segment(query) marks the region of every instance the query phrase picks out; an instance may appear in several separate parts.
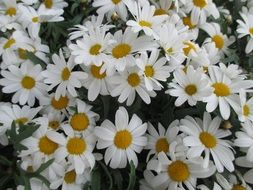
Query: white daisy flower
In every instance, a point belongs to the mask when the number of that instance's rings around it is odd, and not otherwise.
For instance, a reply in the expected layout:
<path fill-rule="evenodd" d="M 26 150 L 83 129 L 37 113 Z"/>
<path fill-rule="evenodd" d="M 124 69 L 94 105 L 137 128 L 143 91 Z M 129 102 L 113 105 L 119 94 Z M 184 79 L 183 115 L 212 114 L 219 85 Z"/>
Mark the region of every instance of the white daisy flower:
<path fill-rule="evenodd" d="M 252 11 L 247 14 L 241 13 L 240 14 L 243 20 L 239 20 L 238 18 L 237 23 L 239 24 L 237 30 L 235 30 L 239 33 L 238 37 L 241 38 L 247 35 L 251 36 L 246 46 L 245 51 L 247 54 L 251 52 L 253 49 L 253 9 L 252 7 Z"/>
<path fill-rule="evenodd" d="M 19 8 L 21 15 L 19 19 L 19 22 L 22 23 L 23 27 L 27 28 L 30 35 L 32 37 L 35 39 L 39 37 L 39 34 L 41 23 L 46 22 L 56 22 L 63 21 L 64 19 L 64 18 L 60 16 L 59 11 L 51 10 L 45 13 L 42 9 L 36 10 L 32 7 L 30 6 L 26 6 L 20 5 Z"/>
<path fill-rule="evenodd" d="M 107 61 L 107 55 L 105 54 L 105 50 L 110 42 L 111 36 L 110 32 L 106 34 L 106 32 L 105 28 L 100 28 L 98 27 L 94 29 L 94 28 L 89 27 L 87 33 L 83 33 L 82 38 L 77 40 L 75 44 L 70 44 L 69 47 L 71 51 L 71 54 L 75 56 L 75 59 L 74 59 L 77 64 L 84 64 L 87 66 L 93 64 L 98 65 L 96 66 L 101 66 L 103 62 Z"/>
<path fill-rule="evenodd" d="M 157 168 L 158 174 L 151 181 L 152 185 L 157 189 L 161 189 L 162 190 L 166 189 L 175 190 L 179 189 L 186 190 L 185 186 L 188 189 L 196 189 L 196 183 L 198 178 L 206 178 L 210 176 L 215 172 L 215 168 L 211 165 L 210 164 L 208 168 L 203 168 L 202 166 L 203 160 L 200 158 L 195 160 L 193 159 L 187 159 L 184 157 L 177 157 L 174 155 L 172 150 L 170 150 L 170 152 L 171 158 L 169 159 L 166 154 L 162 152 L 158 154 L 158 159 L 156 163 L 157 166 L 152 166 L 148 164 L 147 168 Z"/>
<path fill-rule="evenodd" d="M 138 160 L 135 152 L 140 153 L 141 151 L 147 143 L 147 139 L 144 135 L 147 128 L 147 124 L 142 122 L 138 116 L 134 114 L 129 122 L 129 117 L 127 111 L 124 107 L 120 107 L 117 111 L 115 117 L 115 126 L 110 120 L 106 120 L 102 123 L 100 127 L 95 127 L 94 133 L 98 138 L 97 148 L 102 149 L 107 148 L 105 152 L 104 159 L 106 164 L 110 164 L 110 168 L 125 168 L 127 164 L 127 159 L 129 163 L 132 160 L 136 168 L 138 164 Z"/>
<path fill-rule="evenodd" d="M 147 146 L 144 148 L 150 150 L 147 156 L 147 161 L 148 161 L 150 156 L 154 154 L 155 154 L 155 158 L 160 152 L 163 152 L 167 154 L 169 153 L 170 145 L 173 141 L 176 141 L 178 136 L 179 131 L 178 124 L 179 126 L 179 121 L 177 120 L 175 120 L 168 126 L 167 131 L 159 122 L 158 125 L 158 132 L 151 123 L 148 123 L 148 135 L 147 133 L 148 142 Z"/>
<path fill-rule="evenodd" d="M 11 128 L 13 121 L 17 124 L 26 124 L 32 120 L 37 114 L 41 109 L 41 107 L 34 108 L 30 108 L 29 106 L 18 107 L 20 106 L 16 105 L 12 104 L 14 105 L 1 105 L 0 108 L 0 122 L 2 125 L 0 128 L 0 143 L 3 145 L 7 145 L 8 143 L 8 139 L 5 133 L 6 133 L 7 130 L 11 129 Z"/>
<path fill-rule="evenodd" d="M 84 169 L 88 169 L 92 170 L 95 164 L 95 158 L 92 152 L 94 148 L 96 140 L 92 133 L 85 131 L 81 136 L 79 135 L 75 135 L 74 130 L 70 127 L 66 128 L 65 126 L 63 129 L 66 135 L 67 135 L 67 139 L 61 134 L 57 132 L 53 131 L 48 131 L 47 137 L 59 144 L 59 148 L 56 150 L 55 154 L 55 158 L 57 162 L 61 161 L 67 157 L 68 161 L 73 165 L 74 165 L 74 169 L 77 174 L 81 174 L 86 170 Z"/>
<path fill-rule="evenodd" d="M 213 112 L 217 107 L 219 104 L 219 108 L 221 115 L 224 119 L 228 119 L 230 115 L 230 104 L 234 109 L 237 104 L 238 93 L 239 93 L 241 89 L 245 90 L 252 87 L 253 86 L 253 82 L 249 80 L 232 80 L 225 75 L 219 67 L 215 66 L 213 66 L 208 68 L 208 70 L 211 82 L 211 86 L 215 89 L 214 90 L 213 94 L 209 97 L 205 98 L 204 102 L 207 102 L 206 109 L 209 112 Z"/>
<path fill-rule="evenodd" d="M 221 31 L 220 25 L 216 23 L 206 23 L 202 25 L 201 24 L 201 29 L 203 29 L 210 37 L 205 40 L 205 43 L 214 43 L 216 47 L 219 51 L 220 55 L 223 56 L 224 54 L 229 55 L 229 51 L 228 47 L 235 42 L 235 38 L 234 36 L 230 36 L 228 39 L 227 35 L 223 34 Z"/>
<path fill-rule="evenodd" d="M 183 42 L 186 41 L 187 35 L 187 33 L 179 33 L 175 26 L 176 25 L 169 23 L 171 24 L 164 25 L 159 29 L 158 34 L 160 40 L 159 41 L 160 46 L 162 47 L 165 52 L 166 58 L 170 61 L 170 65 L 175 68 L 179 67 L 181 64 L 185 59 L 184 52 L 183 54 L 183 49 L 184 45 Z"/>
<path fill-rule="evenodd" d="M 14 63 L 16 63 L 18 66 L 19 64 L 19 63 L 17 55 L 15 51 L 17 51 L 23 49 L 24 49 L 33 53 L 34 49 L 32 46 L 32 40 L 29 38 L 28 37 L 26 32 L 22 31 L 16 31 L 12 33 L 12 34 L 8 39 L 6 38 L 0 38 L 0 56 L 2 56 L 2 60 L 7 63 L 4 64 L 6 65 L 10 65 Z"/>
<path fill-rule="evenodd" d="M 32 5 L 38 2 L 38 0 L 21 0 L 24 4 L 28 5 Z"/>
<path fill-rule="evenodd" d="M 170 89 L 165 92 L 171 95 L 171 96 L 178 97 L 175 103 L 176 106 L 180 106 L 186 101 L 187 101 L 189 105 L 193 106 L 194 104 L 195 106 L 198 101 L 203 101 L 203 98 L 210 96 L 212 93 L 212 89 L 209 85 L 209 81 L 205 74 L 203 73 L 199 70 L 194 70 L 192 66 L 188 66 L 186 71 L 185 73 L 182 69 L 178 69 L 173 73 L 174 77 L 174 81 L 170 83 L 169 84 Z"/>
<path fill-rule="evenodd" d="M 59 96 L 61 97 L 57 100 L 54 93 L 53 93 L 48 97 L 42 97 L 44 98 L 40 101 L 40 105 L 44 106 L 43 107 L 43 113 L 45 114 L 53 112 L 53 113 L 57 112 L 64 113 L 64 115 L 68 115 L 68 112 L 66 111 L 69 111 L 70 107 L 74 107 L 76 103 L 75 104 L 74 98 L 69 95 L 68 93 L 64 96 Z"/>
<path fill-rule="evenodd" d="M 144 36 L 138 37 L 138 33 L 133 33 L 130 27 L 127 27 L 123 34 L 122 30 L 118 30 L 114 35 L 113 41 L 114 40 L 115 42 L 108 47 L 108 51 L 111 55 L 108 61 L 104 64 L 102 68 L 105 67 L 110 70 L 106 72 L 112 73 L 111 72 L 115 67 L 118 71 L 122 71 L 127 67 L 134 66 L 135 64 L 135 60 L 133 54 L 137 52 L 143 52 L 145 51 L 154 49 L 156 46 L 155 42 L 149 37 L 148 36 Z"/>
<path fill-rule="evenodd" d="M 153 184 L 151 183 L 153 178 L 155 177 L 153 173 L 149 170 L 145 170 L 143 173 L 144 179 L 142 179 L 138 182 L 140 183 L 139 189 L 142 190 L 154 190 Z"/>
<path fill-rule="evenodd" d="M 239 181 L 235 175 L 229 175 L 229 179 L 228 180 L 223 176 L 221 174 L 217 173 L 216 176 L 217 181 L 221 187 L 225 190 L 251 190 L 251 187 L 246 184 L 242 176 L 240 174 L 239 177 L 238 175 Z"/>
<path fill-rule="evenodd" d="M 162 57 L 163 58 L 158 59 L 160 51 L 158 50 L 152 50 L 150 56 L 148 56 L 147 52 L 142 53 L 141 55 L 136 61 L 137 66 L 141 69 L 140 73 L 144 76 L 144 80 L 147 90 L 151 91 L 154 89 L 159 89 L 163 88 L 163 87 L 159 81 L 161 81 L 165 82 L 170 75 L 170 73 L 172 70 L 170 67 L 165 65 L 167 61 L 166 58 Z"/>
<path fill-rule="evenodd" d="M 52 181 L 50 185 L 50 189 L 59 189 L 60 185 L 61 187 L 62 185 L 61 190 L 82 190 L 85 183 L 89 181 L 90 181 L 90 173 L 89 171 L 85 171 L 81 174 L 77 174 L 75 171 L 73 166 L 69 166 L 67 165 L 63 167 L 67 169 L 61 173 L 59 173 L 59 175 L 57 179 L 53 180 Z"/>
<path fill-rule="evenodd" d="M 115 85 L 114 89 L 110 92 L 113 97 L 119 96 L 118 100 L 121 104 L 122 103 L 126 101 L 126 105 L 129 106 L 134 102 L 136 94 L 137 91 L 137 93 L 145 103 L 150 104 L 151 102 L 151 98 L 149 97 L 153 97 L 157 95 L 154 91 L 150 91 L 146 90 L 145 84 L 143 78 L 143 76 L 139 74 L 138 70 L 135 69 L 137 68 L 131 68 L 131 70 L 129 69 L 122 72 L 118 75 L 111 76 L 109 80 L 111 84 Z"/>
<path fill-rule="evenodd" d="M 221 122 L 221 118 L 217 116 L 212 121 L 211 115 L 205 111 L 203 121 L 196 118 L 196 120 L 189 116 L 187 116 L 179 122 L 181 123 L 180 130 L 187 135 L 183 140 L 184 144 L 190 148 L 187 153 L 187 157 L 191 158 L 195 158 L 200 157 L 203 152 L 205 152 L 205 156 L 203 166 L 204 168 L 208 167 L 210 158 L 210 154 L 211 154 L 215 164 L 218 172 L 223 172 L 225 167 L 228 171 L 232 172 L 234 169 L 233 161 L 234 159 L 234 153 L 229 149 L 233 147 L 229 146 L 231 142 L 221 139 L 232 134 L 229 130 L 223 130 L 219 129 Z"/>
<path fill-rule="evenodd" d="M 49 91 L 53 89 L 53 88 L 57 86 L 55 93 L 55 97 L 57 101 L 61 96 L 65 96 L 68 91 L 72 96 L 76 97 L 77 95 L 75 88 L 80 88 L 81 86 L 81 81 L 87 78 L 87 74 L 81 71 L 72 71 L 75 65 L 73 56 L 69 58 L 68 62 L 65 61 L 62 50 L 60 50 L 60 55 L 54 54 L 52 57 L 54 64 L 48 64 L 46 70 L 42 72 L 42 74 L 45 78 L 44 82 L 51 85 L 49 87 L 47 90 Z"/>
<path fill-rule="evenodd" d="M 87 67 L 83 66 L 81 66 L 86 73 L 88 73 L 88 78 L 83 81 L 83 83 L 82 83 L 85 88 L 88 89 L 88 99 L 89 101 L 93 101 L 97 98 L 99 94 L 104 95 L 108 95 L 112 88 L 112 85 L 110 84 L 109 77 L 105 71 L 103 72 L 101 72 L 102 64 L 101 66 L 97 66 L 94 64 L 91 65 Z"/>
<path fill-rule="evenodd" d="M 211 14 L 215 19 L 218 19 L 220 16 L 219 12 L 215 4 L 212 0 L 188 0 L 184 6 L 184 7 L 187 13 L 191 13 L 191 22 L 196 24 L 200 23 L 202 24 L 206 22 L 207 16 L 208 18 Z"/>
<path fill-rule="evenodd" d="M 243 70 L 238 66 L 240 65 L 234 64 L 225 65 L 224 63 L 219 63 L 219 66 L 220 68 L 226 75 L 227 76 L 232 80 L 235 81 L 240 81 L 247 78 L 245 74 L 241 74 L 243 73 Z"/>
<path fill-rule="evenodd" d="M 247 121 L 248 120 L 253 121 L 253 97 L 251 97 L 248 101 L 246 98 L 246 92 L 243 90 L 241 90 L 239 95 L 240 95 L 238 106 L 235 107 L 235 110 L 237 114 L 240 121 L 243 122 Z"/>
<path fill-rule="evenodd" d="M 60 129 L 63 121 L 65 117 L 64 115 L 59 112 L 58 113 L 56 112 L 50 112 L 52 113 L 48 112 L 50 113 L 45 114 L 41 117 L 34 119 L 33 121 L 41 126 L 47 126 L 48 130 L 56 130 L 56 131 Z"/>
<path fill-rule="evenodd" d="M 16 22 L 18 17 L 20 14 L 20 12 L 18 8 L 16 0 L 2 0 L 0 6 L 0 30 L 4 32 L 6 32 L 6 30 L 19 29 L 21 29 L 20 25 Z"/>
<path fill-rule="evenodd" d="M 109 18 L 115 12 L 119 15 L 122 20 L 126 21 L 128 15 L 126 6 L 126 2 L 130 0 L 94 0 L 94 2 L 92 4 L 93 7 L 98 7 L 97 12 L 99 14 L 108 14 Z"/>
<path fill-rule="evenodd" d="M 135 20 L 128 20 L 126 24 L 131 27 L 132 31 L 136 33 L 139 33 L 142 29 L 147 36 L 152 36 L 156 39 L 158 39 L 159 38 L 155 30 L 157 30 L 155 29 L 161 26 L 161 25 L 165 20 L 168 16 L 169 15 L 154 15 L 155 13 L 155 6 L 150 5 L 147 3 L 141 7 L 141 5 L 135 1 L 129 1 L 131 2 L 127 3 L 127 7 L 128 7 Z"/>
<path fill-rule="evenodd" d="M 68 30 L 72 31 L 69 35 L 69 39 L 72 40 L 79 39 L 77 38 L 82 38 L 83 35 L 88 33 L 89 29 L 93 28 L 93 30 L 97 30 L 98 26 L 102 31 L 107 31 L 115 27 L 115 26 L 108 23 L 104 24 L 103 23 L 104 18 L 104 14 L 100 14 L 96 16 L 94 15 L 91 16 L 90 19 L 84 22 L 83 25 L 76 25 Z"/>
<path fill-rule="evenodd" d="M 241 123 L 242 126 L 241 131 L 237 131 L 235 134 L 237 138 L 236 138 L 234 142 L 235 146 L 242 147 L 247 151 L 247 155 L 246 158 L 251 162 L 253 162 L 253 127 L 253 123 L 249 121 L 244 122 L 246 123 Z"/>
<path fill-rule="evenodd" d="M 159 0 L 158 2 L 153 1 L 150 3 L 153 3 L 155 5 L 156 9 L 154 13 L 155 16 L 161 15 L 165 15 L 168 14 L 170 9 L 172 9 L 175 4 L 172 3 L 174 2 L 170 0 L 170 1 Z"/>
<path fill-rule="evenodd" d="M 33 65 L 29 63 L 25 64 L 23 64 L 19 67 L 12 65 L 9 66 L 8 69 L 10 71 L 4 70 L 1 71 L 1 75 L 5 78 L 0 79 L 0 84 L 5 87 L 1 90 L 5 93 L 15 93 L 12 97 L 12 102 L 14 103 L 18 103 L 18 102 L 22 105 L 28 103 L 29 106 L 33 106 L 35 102 L 35 98 L 40 99 L 46 95 L 47 94 L 46 92 L 47 86 L 42 82 L 43 78 L 41 73 L 42 69 L 40 65 Z"/>
<path fill-rule="evenodd" d="M 99 115 L 92 111 L 91 110 L 92 106 L 89 105 L 82 101 L 78 99 L 76 100 L 77 104 L 76 108 L 77 107 L 76 111 L 69 111 L 71 116 L 69 118 L 69 122 L 61 127 L 68 131 L 68 128 L 72 128 L 74 131 L 75 132 L 79 133 L 88 130 L 91 132 L 92 132 L 96 124 L 95 121 L 98 120 L 99 116 Z"/>
<path fill-rule="evenodd" d="M 253 185 L 253 180 L 252 182 L 253 174 L 253 162 L 248 161 L 246 157 L 246 156 L 244 157 L 240 157 L 236 158 L 235 162 L 236 164 L 237 165 L 241 167 L 247 168 L 248 169 L 246 173 L 243 176 L 244 180 L 248 183 Z"/>
<path fill-rule="evenodd" d="M 63 8 L 67 7 L 68 5 L 67 1 L 66 3 L 65 0 L 44 0 L 43 3 L 42 2 L 39 8 L 40 9 L 44 9 L 45 13 L 47 11 L 51 11 L 52 9 L 57 10 L 59 10 L 63 12 Z"/>
<path fill-rule="evenodd" d="M 51 137 L 47 137 L 49 131 L 48 130 L 48 126 L 46 125 L 42 125 L 34 132 L 32 136 L 25 139 L 21 141 L 21 144 L 27 147 L 27 150 L 22 150 L 19 155 L 21 157 L 27 156 L 30 155 L 33 157 L 32 162 L 33 160 L 33 165 L 40 165 L 55 157 L 56 151 L 58 148 L 59 146 L 56 142 L 55 143 Z"/>

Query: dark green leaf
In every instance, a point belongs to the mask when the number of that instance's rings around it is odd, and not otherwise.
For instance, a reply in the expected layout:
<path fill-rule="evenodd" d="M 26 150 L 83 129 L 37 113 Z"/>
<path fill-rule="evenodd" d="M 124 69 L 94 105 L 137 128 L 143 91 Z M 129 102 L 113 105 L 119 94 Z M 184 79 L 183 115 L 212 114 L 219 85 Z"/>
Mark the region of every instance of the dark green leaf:
<path fill-rule="evenodd" d="M 91 190 L 100 190 L 101 188 L 101 174 L 100 170 L 95 170 L 92 172 L 91 183 Z"/>
<path fill-rule="evenodd" d="M 105 163 L 99 162 L 98 163 L 100 164 L 104 171 L 106 175 L 109 179 L 110 186 L 109 186 L 108 190 L 111 190 L 113 187 L 113 180 L 111 175 L 107 168 L 104 164 Z"/>
<path fill-rule="evenodd" d="M 46 64 L 47 65 L 44 61 L 37 57 L 34 53 L 30 52 L 27 52 L 27 56 L 29 60 L 31 60 L 34 64 L 38 64 L 42 66 L 40 67 L 44 68 L 42 69 L 46 68 Z"/>
<path fill-rule="evenodd" d="M 13 163 L 10 161 L 5 157 L 1 155 L 0 156 L 0 164 L 4 165 L 9 166 Z"/>
<path fill-rule="evenodd" d="M 52 159 L 48 161 L 47 162 L 42 164 L 36 171 L 35 173 L 40 174 L 42 172 L 51 165 L 54 161 L 54 159 Z"/>
<path fill-rule="evenodd" d="M 133 190 L 135 185 L 136 178 L 135 167 L 133 161 L 131 161 L 130 164 L 130 169 L 129 178 L 129 182 L 127 190 Z"/>
<path fill-rule="evenodd" d="M 0 188 L 3 188 L 8 181 L 10 180 L 11 176 L 9 175 L 7 175 L 0 178 Z"/>

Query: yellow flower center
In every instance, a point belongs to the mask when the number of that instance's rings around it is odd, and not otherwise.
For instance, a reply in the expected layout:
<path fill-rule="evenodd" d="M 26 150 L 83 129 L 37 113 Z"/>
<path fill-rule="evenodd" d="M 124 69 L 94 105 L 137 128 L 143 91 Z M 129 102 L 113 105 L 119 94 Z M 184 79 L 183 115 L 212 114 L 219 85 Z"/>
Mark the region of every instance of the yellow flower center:
<path fill-rule="evenodd" d="M 12 38 L 10 39 L 4 44 L 3 48 L 6 49 L 10 48 L 12 45 L 16 43 L 16 40 Z"/>
<path fill-rule="evenodd" d="M 144 20 L 140 20 L 142 21 L 139 21 L 139 25 L 143 27 L 146 27 L 151 28 L 152 27 L 152 23 L 149 22 Z"/>
<path fill-rule="evenodd" d="M 169 54 L 172 54 L 174 50 L 173 49 L 172 47 L 169 48 L 165 51 Z"/>
<path fill-rule="evenodd" d="M 121 43 L 123 44 L 119 44 L 112 49 L 112 53 L 113 57 L 117 59 L 127 56 L 131 51 L 131 46 L 127 44 Z"/>
<path fill-rule="evenodd" d="M 157 140 L 155 148 L 156 148 L 156 152 L 159 153 L 163 151 L 163 152 L 167 153 L 169 150 L 169 144 L 166 138 L 161 138 Z"/>
<path fill-rule="evenodd" d="M 66 184 L 71 184 L 75 183 L 76 179 L 76 173 L 73 169 L 72 171 L 68 171 L 70 172 L 65 173 L 64 180 Z"/>
<path fill-rule="evenodd" d="M 245 104 L 243 107 L 243 115 L 245 116 L 249 116 L 250 112 L 250 107 L 249 106 Z"/>
<path fill-rule="evenodd" d="M 216 147 L 217 143 L 217 141 L 215 137 L 211 134 L 207 132 L 203 132 L 201 133 L 200 133 L 199 137 L 200 141 L 204 144 L 206 148 L 212 148 Z"/>
<path fill-rule="evenodd" d="M 184 25 L 189 27 L 189 29 L 193 29 L 197 26 L 195 25 L 191 22 L 191 18 L 189 17 L 183 17 L 182 21 L 183 19 L 183 23 Z"/>
<path fill-rule="evenodd" d="M 224 40 L 222 36 L 220 35 L 214 35 L 212 38 L 212 40 L 215 44 L 216 48 L 221 49 L 223 48 L 224 44 Z"/>
<path fill-rule="evenodd" d="M 230 94 L 230 88 L 225 84 L 221 82 L 216 82 L 218 83 L 215 83 L 211 86 L 214 88 L 214 92 L 216 95 L 216 96 L 220 97 L 220 96 L 222 97 L 231 95 Z"/>
<path fill-rule="evenodd" d="M 31 165 L 27 167 L 26 171 L 30 173 L 34 172 L 33 165 L 32 167 Z"/>
<path fill-rule="evenodd" d="M 106 72 L 103 72 L 101 75 L 100 72 L 102 65 L 100 66 L 92 65 L 90 69 L 91 73 L 92 74 L 94 78 L 101 79 L 105 78 L 106 76 Z"/>
<path fill-rule="evenodd" d="M 24 125 L 27 121 L 28 123 L 28 118 L 24 117 L 22 117 L 15 120 L 16 125 L 17 124 L 23 124 Z"/>
<path fill-rule="evenodd" d="M 17 12 L 16 8 L 12 7 L 11 7 L 7 9 L 5 13 L 6 15 L 11 16 L 15 16 Z"/>
<path fill-rule="evenodd" d="M 34 87 L 36 82 L 32 77 L 28 76 L 24 76 L 21 82 L 23 88 L 30 90 L 31 89 Z"/>
<path fill-rule="evenodd" d="M 132 136 L 130 132 L 126 130 L 120 130 L 122 131 L 118 131 L 115 136 L 114 139 L 114 143 L 117 148 L 121 149 L 125 149 L 129 147 L 132 142 Z"/>
<path fill-rule="evenodd" d="M 39 22 L 39 17 L 33 17 L 32 20 L 33 23 L 35 23 Z"/>
<path fill-rule="evenodd" d="M 60 124 L 58 120 L 57 122 L 56 120 L 54 121 L 50 121 L 48 125 L 49 127 L 55 130 L 59 128 Z"/>
<path fill-rule="evenodd" d="M 207 4 L 207 0 L 193 0 L 193 4 L 197 7 L 201 8 L 201 9 L 205 7 L 206 5 L 207 7 L 208 2 Z"/>
<path fill-rule="evenodd" d="M 185 88 L 185 92 L 189 95 L 192 96 L 193 95 L 197 92 L 197 88 L 196 85 L 192 84 L 189 84 L 191 85 L 187 85 Z"/>
<path fill-rule="evenodd" d="M 61 110 L 67 107 L 69 102 L 69 98 L 66 96 L 62 96 L 58 99 L 60 100 L 57 100 L 53 97 L 51 101 L 51 104 L 53 108 L 57 110 Z"/>
<path fill-rule="evenodd" d="M 146 67 L 145 65 L 145 71 L 144 72 L 147 77 L 153 77 L 154 75 L 154 70 L 152 66 L 151 65 L 147 65 Z"/>
<path fill-rule="evenodd" d="M 69 69 L 66 67 L 62 70 L 61 77 L 63 81 L 65 81 L 69 79 L 71 73 Z"/>
<path fill-rule="evenodd" d="M 113 4 L 117 5 L 117 4 L 121 2 L 121 0 L 111 0 Z"/>
<path fill-rule="evenodd" d="M 69 154 L 78 155 L 83 154 L 81 153 L 85 152 L 86 148 L 86 142 L 84 140 L 77 137 L 72 137 L 74 138 L 70 138 L 67 143 L 67 149 L 69 153 Z"/>
<path fill-rule="evenodd" d="M 187 57 L 192 49 L 195 53 L 197 50 L 194 43 L 193 43 L 189 41 L 190 42 L 185 42 L 183 43 L 187 46 L 183 48 L 184 53 Z"/>
<path fill-rule="evenodd" d="M 45 136 L 41 138 L 40 138 L 39 142 L 39 146 L 40 152 L 45 153 L 43 154 L 49 155 L 55 152 L 55 151 L 58 147 L 58 144 L 49 139 L 49 138 Z"/>
<path fill-rule="evenodd" d="M 44 4 L 47 9 L 51 9 L 53 5 L 53 0 L 44 0 Z"/>
<path fill-rule="evenodd" d="M 250 34 L 253 35 L 253 27 L 249 29 Z"/>
<path fill-rule="evenodd" d="M 100 53 L 100 49 L 103 47 L 99 44 L 96 44 L 92 46 L 91 47 L 89 51 L 90 54 L 93 55 L 98 55 Z"/>
<path fill-rule="evenodd" d="M 133 87 L 135 87 L 139 85 L 141 80 L 140 79 L 139 75 L 136 73 L 132 73 L 128 76 L 127 80 L 129 85 Z"/>
<path fill-rule="evenodd" d="M 156 9 L 154 15 L 155 16 L 163 15 L 167 14 L 165 10 L 163 9 Z"/>
<path fill-rule="evenodd" d="M 20 58 L 21 59 L 25 60 L 29 57 L 27 55 L 27 50 L 20 48 L 18 50 L 18 54 Z"/>
<path fill-rule="evenodd" d="M 246 190 L 246 188 L 241 185 L 237 184 L 236 186 L 235 184 L 232 190 Z"/>
<path fill-rule="evenodd" d="M 89 124 L 89 119 L 85 113 L 76 113 L 78 114 L 74 114 L 71 119 L 70 122 L 70 124 L 74 130 L 78 131 L 82 131 L 88 128 Z"/>
<path fill-rule="evenodd" d="M 190 174 L 187 164 L 186 164 L 182 161 L 178 160 L 173 162 L 168 166 L 168 170 L 167 171 L 169 176 L 173 181 L 178 182 L 182 182 L 188 179 L 190 175 Z"/>

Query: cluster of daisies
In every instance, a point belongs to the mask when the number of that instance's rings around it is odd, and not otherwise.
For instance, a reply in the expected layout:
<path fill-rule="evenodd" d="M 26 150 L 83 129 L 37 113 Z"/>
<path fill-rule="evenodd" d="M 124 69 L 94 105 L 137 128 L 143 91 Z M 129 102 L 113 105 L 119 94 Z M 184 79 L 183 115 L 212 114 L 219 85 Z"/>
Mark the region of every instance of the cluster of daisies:
<path fill-rule="evenodd" d="M 6 147 L 10 141 L 7 132 L 15 121 L 17 127 L 35 122 L 40 128 L 20 143 L 28 148 L 18 153 L 21 166 L 25 171 L 35 171 L 44 163 L 52 159 L 55 161 L 41 174 L 51 183 L 49 187 L 37 178 L 30 179 L 32 189 L 81 189 L 91 178 L 91 173 L 97 161 L 104 161 L 109 168 L 126 168 L 131 161 L 137 168 L 139 161 L 147 164 L 139 188 L 145 190 L 159 189 L 179 190 L 209 189 L 205 184 L 201 184 L 198 179 L 203 179 L 213 176 L 212 186 L 214 190 L 250 190 L 253 183 L 253 98 L 248 98 L 253 86 L 253 80 L 249 80 L 244 72 L 235 64 L 223 64 L 221 60 L 231 55 L 231 47 L 237 38 L 247 38 L 246 54 L 253 53 L 253 0 L 246 1 L 237 23 L 236 37 L 230 30 L 224 34 L 217 21 L 221 16 L 229 17 L 229 10 L 216 6 L 213 0 L 97 0 L 89 1 L 96 11 L 81 23 L 70 28 L 66 46 L 61 48 L 58 53 L 51 54 L 49 46 L 41 40 L 40 31 L 42 23 L 64 21 L 64 9 L 68 9 L 68 2 L 63 0 L 0 0 L 0 30 L 2 35 L 0 39 L 1 75 L 0 83 L 3 93 L 11 96 L 11 102 L 0 102 L 0 143 Z M 159 90 L 174 98 L 176 107 L 185 106 L 196 106 L 198 102 L 207 106 L 202 118 L 187 116 L 180 120 L 175 120 L 168 126 L 142 121 L 138 115 L 129 115 L 126 108 L 132 105 L 137 97 L 149 105 Z M 106 119 L 98 124 L 100 116 L 93 111 L 93 107 L 83 100 L 79 95 L 83 88 L 87 88 L 87 99 L 94 102 L 100 96 L 108 95 L 116 98 L 120 105 L 116 112 L 114 122 Z M 232 112 L 241 123 L 241 127 L 235 126 L 236 132 L 232 133 L 227 125 Z M 46 64 L 44 65 L 36 64 L 28 57 L 32 54 Z M 146 160 L 138 160 L 138 156 L 145 148 L 148 152 Z M 238 167 L 248 168 L 246 173 L 239 173 Z M 231 172 L 229 178 L 222 175 L 226 171 Z M 198 39 L 201 32 L 205 36 L 204 40 Z M 236 146 L 240 153 L 235 151 Z M 25 188 L 20 185 L 19 189 Z"/>

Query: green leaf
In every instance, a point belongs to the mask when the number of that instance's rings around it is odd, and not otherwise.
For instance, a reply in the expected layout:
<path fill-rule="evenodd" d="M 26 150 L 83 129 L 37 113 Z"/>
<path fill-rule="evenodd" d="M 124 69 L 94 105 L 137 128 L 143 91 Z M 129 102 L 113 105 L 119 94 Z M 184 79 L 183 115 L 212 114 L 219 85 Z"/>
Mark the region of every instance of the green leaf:
<path fill-rule="evenodd" d="M 31 190 L 31 188 L 30 179 L 25 175 L 21 175 L 21 177 L 22 177 L 24 182 L 25 190 Z"/>
<path fill-rule="evenodd" d="M 135 167 L 133 161 L 131 161 L 130 164 L 130 169 L 129 178 L 129 182 L 127 190 L 133 190 L 135 185 L 136 179 Z"/>
<path fill-rule="evenodd" d="M 11 176 L 9 175 L 7 175 L 0 178 L 0 186 L 2 189 L 9 180 L 10 180 Z"/>
<path fill-rule="evenodd" d="M 108 190 L 111 190 L 113 187 L 113 180 L 111 175 L 107 168 L 104 164 L 105 163 L 99 162 L 98 163 L 100 164 L 106 175 L 109 179 L 110 186 L 109 186 Z"/>
<path fill-rule="evenodd" d="M 42 172 L 51 165 L 54 161 L 54 159 L 52 159 L 48 161 L 47 162 L 42 164 L 35 172 L 35 173 L 40 174 Z"/>
<path fill-rule="evenodd" d="M 0 164 L 4 165 L 9 166 L 13 163 L 10 161 L 5 157 L 1 155 L 0 156 Z"/>
<path fill-rule="evenodd" d="M 31 60 L 34 64 L 38 64 L 41 65 L 42 68 L 45 69 L 47 64 L 42 60 L 35 55 L 35 54 L 31 52 L 27 52 L 27 56 L 29 60 Z"/>
<path fill-rule="evenodd" d="M 91 183 L 91 190 L 100 190 L 101 188 L 101 172 L 99 170 L 95 170 L 92 172 Z"/>
<path fill-rule="evenodd" d="M 16 142 L 20 142 L 25 139 L 31 136 L 32 136 L 32 135 L 39 127 L 39 125 L 22 125 L 19 127 L 25 127 L 25 129 L 21 132 L 19 133 L 16 139 Z"/>
<path fill-rule="evenodd" d="M 123 184 L 122 186 L 123 180 L 123 179 L 120 171 L 118 170 L 114 170 L 112 173 L 114 178 L 115 184 L 116 182 L 117 190 L 122 190 L 123 186 L 122 188 Z"/>

